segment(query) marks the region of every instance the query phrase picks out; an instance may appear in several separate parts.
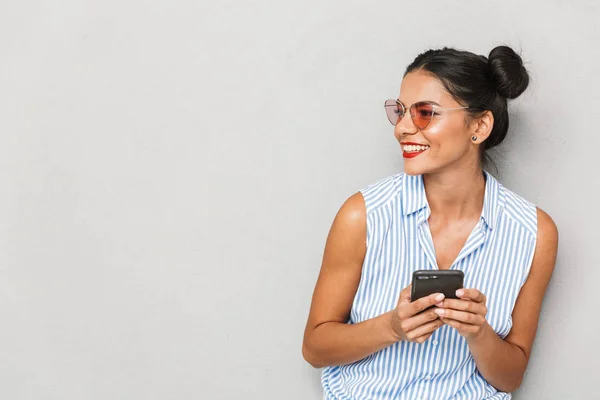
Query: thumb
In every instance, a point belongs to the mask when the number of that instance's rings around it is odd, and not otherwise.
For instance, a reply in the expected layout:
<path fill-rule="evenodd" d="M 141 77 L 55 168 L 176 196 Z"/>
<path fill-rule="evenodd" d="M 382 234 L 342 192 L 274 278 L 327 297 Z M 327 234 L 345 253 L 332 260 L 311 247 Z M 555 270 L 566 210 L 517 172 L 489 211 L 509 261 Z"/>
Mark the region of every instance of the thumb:
<path fill-rule="evenodd" d="M 403 289 L 400 293 L 398 304 L 406 304 L 410 303 L 411 299 L 410 300 L 411 294 L 411 290 L 412 284 L 410 284 L 410 285 Z"/>

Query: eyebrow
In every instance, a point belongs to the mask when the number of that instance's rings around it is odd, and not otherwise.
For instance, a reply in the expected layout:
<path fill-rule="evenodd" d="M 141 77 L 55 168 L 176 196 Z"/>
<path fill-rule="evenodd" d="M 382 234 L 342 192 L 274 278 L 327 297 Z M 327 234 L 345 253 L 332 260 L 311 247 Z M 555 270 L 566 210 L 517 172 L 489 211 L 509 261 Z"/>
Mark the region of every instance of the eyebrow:
<path fill-rule="evenodd" d="M 421 102 L 425 102 L 433 104 L 437 106 L 442 107 L 440 104 L 434 101 L 428 100 L 419 100 L 421 101 L 417 101 L 416 103 Z M 403 104 L 404 104 L 400 99 L 396 99 L 399 101 Z"/>

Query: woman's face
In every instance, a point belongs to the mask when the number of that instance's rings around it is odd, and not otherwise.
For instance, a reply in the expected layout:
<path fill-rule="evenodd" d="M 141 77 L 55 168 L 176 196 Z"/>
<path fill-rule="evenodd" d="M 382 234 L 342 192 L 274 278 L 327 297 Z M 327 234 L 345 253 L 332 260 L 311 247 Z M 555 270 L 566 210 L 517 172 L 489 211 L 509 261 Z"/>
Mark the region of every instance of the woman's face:
<path fill-rule="evenodd" d="M 476 165 L 478 161 L 478 146 L 471 139 L 474 131 L 466 122 L 466 110 L 461 109 L 447 111 L 441 110 L 435 114 L 427 127 L 421 130 L 415 126 L 410 116 L 409 107 L 416 102 L 427 101 L 436 103 L 443 108 L 453 108 L 462 106 L 448 93 L 440 82 L 431 75 L 421 71 L 415 71 L 406 75 L 401 84 L 399 100 L 404 104 L 407 109 L 406 115 L 395 125 L 394 134 L 403 150 L 405 172 L 410 175 L 438 172 L 463 165 Z M 425 150 L 421 147 L 411 147 L 417 145 L 426 146 Z"/>

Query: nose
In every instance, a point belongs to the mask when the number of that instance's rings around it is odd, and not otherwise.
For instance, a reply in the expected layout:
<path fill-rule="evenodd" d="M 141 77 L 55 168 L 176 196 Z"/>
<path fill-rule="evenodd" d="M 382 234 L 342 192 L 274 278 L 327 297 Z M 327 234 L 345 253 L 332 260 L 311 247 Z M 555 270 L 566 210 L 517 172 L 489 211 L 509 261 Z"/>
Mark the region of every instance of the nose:
<path fill-rule="evenodd" d="M 394 130 L 394 134 L 399 140 L 402 136 L 409 135 L 413 135 L 418 132 L 418 128 L 414 124 L 410 115 L 407 113 L 395 126 Z"/>

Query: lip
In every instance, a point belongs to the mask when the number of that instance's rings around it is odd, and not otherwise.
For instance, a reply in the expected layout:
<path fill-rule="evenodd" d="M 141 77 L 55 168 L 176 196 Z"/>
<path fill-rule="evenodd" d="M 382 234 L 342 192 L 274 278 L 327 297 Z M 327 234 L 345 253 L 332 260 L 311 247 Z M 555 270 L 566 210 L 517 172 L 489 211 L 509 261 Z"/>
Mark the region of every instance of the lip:
<path fill-rule="evenodd" d="M 426 151 L 426 150 L 418 152 L 413 152 L 407 153 L 409 152 L 403 152 L 403 157 L 406 158 L 412 158 L 416 157 Z"/>
<path fill-rule="evenodd" d="M 414 152 L 407 152 L 403 151 L 403 157 L 406 158 L 413 158 L 418 156 L 427 150 L 422 150 L 424 151 Z M 401 142 L 401 145 L 410 145 L 425 146 L 429 146 L 424 144 L 412 142 Z"/>
<path fill-rule="evenodd" d="M 402 142 L 399 144 L 404 145 L 413 145 L 426 146 L 430 146 L 425 144 L 420 143 L 410 142 Z"/>

